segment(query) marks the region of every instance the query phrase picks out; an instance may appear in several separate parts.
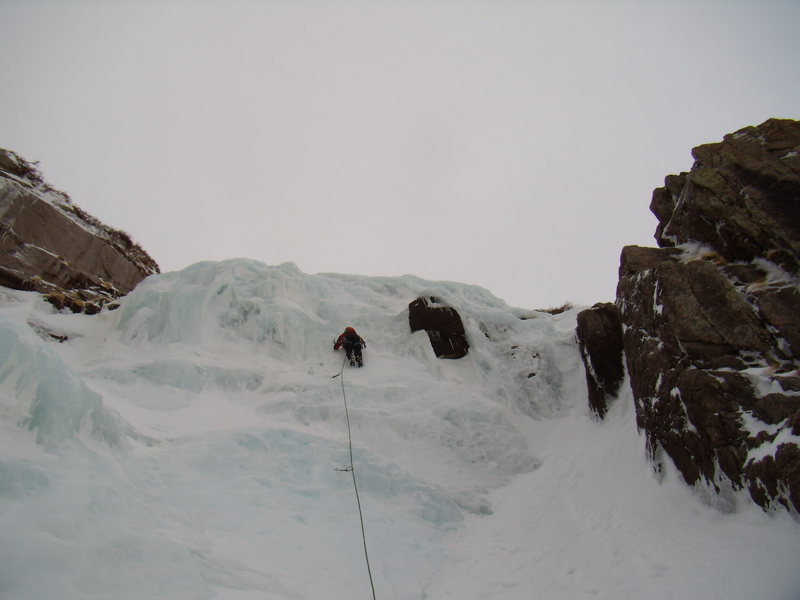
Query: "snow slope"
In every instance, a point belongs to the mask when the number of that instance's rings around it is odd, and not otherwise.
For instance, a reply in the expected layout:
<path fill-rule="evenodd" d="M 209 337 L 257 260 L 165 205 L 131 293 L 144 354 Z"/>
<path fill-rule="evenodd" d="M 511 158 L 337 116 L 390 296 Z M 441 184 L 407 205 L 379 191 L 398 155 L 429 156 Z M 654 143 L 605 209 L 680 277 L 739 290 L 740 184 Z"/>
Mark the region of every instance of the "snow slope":
<path fill-rule="evenodd" d="M 715 503 L 683 485 L 672 470 L 655 477 L 635 426 L 629 392 L 624 392 L 603 423 L 588 414 L 584 376 L 574 338 L 575 310 L 558 316 L 513 309 L 479 287 L 417 279 L 304 274 L 291 264 L 271 266 L 248 260 L 229 260 L 148 278 L 113 311 L 91 316 L 56 313 L 34 293 L 0 291 L 0 599 L 118 599 L 333 600 L 371 597 L 351 473 L 339 470 L 349 465 L 345 394 L 353 433 L 354 459 L 377 598 L 386 599 L 497 599 L 662 598 L 795 600 L 800 597 L 800 525 L 787 514 L 764 514 L 739 495 Z M 456 361 L 436 360 L 424 332 L 409 333 L 406 305 L 421 294 L 433 294 L 460 310 L 471 345 L 469 356 Z M 346 325 L 353 325 L 367 341 L 364 370 L 347 367 L 331 342 Z"/>

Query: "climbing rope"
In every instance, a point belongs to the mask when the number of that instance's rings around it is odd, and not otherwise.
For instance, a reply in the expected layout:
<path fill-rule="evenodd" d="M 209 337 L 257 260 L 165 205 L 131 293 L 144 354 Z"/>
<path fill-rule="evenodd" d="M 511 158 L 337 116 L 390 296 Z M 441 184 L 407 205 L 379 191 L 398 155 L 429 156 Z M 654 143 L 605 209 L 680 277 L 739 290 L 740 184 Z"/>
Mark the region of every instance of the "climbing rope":
<path fill-rule="evenodd" d="M 365 558 L 372 594 L 372 599 L 376 600 L 375 589 L 369 559 L 362 508 L 359 493 L 354 466 L 352 440 L 350 421 L 343 375 L 346 359 L 346 355 L 339 373 L 332 377 L 340 377 L 343 398 L 346 418 L 348 436 L 349 454 L 350 463 L 348 467 L 343 469 L 337 469 L 341 471 L 349 471 L 352 477 L 358 509 Z"/>

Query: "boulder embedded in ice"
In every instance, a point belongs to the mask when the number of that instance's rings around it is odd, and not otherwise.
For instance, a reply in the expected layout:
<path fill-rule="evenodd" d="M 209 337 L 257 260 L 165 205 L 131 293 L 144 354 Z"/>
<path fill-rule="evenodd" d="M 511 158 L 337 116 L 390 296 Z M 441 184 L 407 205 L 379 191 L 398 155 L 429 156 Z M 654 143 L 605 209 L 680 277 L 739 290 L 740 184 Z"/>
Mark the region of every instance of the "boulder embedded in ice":
<path fill-rule="evenodd" d="M 412 332 L 422 330 L 426 330 L 434 351 L 437 357 L 455 359 L 463 357 L 468 353 L 469 347 L 464 328 L 460 315 L 454 308 L 443 304 L 435 297 L 419 297 L 409 304 L 409 325 Z"/>

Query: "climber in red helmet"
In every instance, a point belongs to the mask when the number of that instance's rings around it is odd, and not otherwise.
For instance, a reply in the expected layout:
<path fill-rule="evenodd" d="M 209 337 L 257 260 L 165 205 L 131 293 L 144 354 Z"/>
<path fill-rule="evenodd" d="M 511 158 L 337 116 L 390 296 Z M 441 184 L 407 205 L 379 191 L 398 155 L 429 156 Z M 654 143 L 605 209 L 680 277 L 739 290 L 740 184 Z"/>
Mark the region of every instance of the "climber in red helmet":
<path fill-rule="evenodd" d="M 352 366 L 363 366 L 362 348 L 366 347 L 365 341 L 358 335 L 353 327 L 346 327 L 344 331 L 338 338 L 334 345 L 334 350 L 338 350 L 340 347 L 344 346 L 347 358 Z"/>

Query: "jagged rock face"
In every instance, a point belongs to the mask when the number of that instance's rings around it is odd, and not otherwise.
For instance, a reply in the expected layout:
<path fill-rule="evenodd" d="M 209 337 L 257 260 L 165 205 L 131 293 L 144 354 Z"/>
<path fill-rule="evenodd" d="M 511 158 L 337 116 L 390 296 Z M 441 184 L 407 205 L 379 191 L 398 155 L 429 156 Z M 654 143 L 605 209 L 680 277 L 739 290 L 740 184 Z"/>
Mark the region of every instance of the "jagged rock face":
<path fill-rule="evenodd" d="M 620 315 L 616 305 L 609 303 L 598 303 L 590 309 L 580 312 L 577 316 L 577 328 L 576 333 L 586 373 L 590 408 L 602 419 L 606 413 L 609 401 L 616 396 L 624 377 L 623 356 L 623 333 Z"/>
<path fill-rule="evenodd" d="M 750 127 L 725 137 L 723 142 L 694 149 L 696 162 L 690 173 L 667 177 L 664 187 L 655 191 L 651 208 L 660 221 L 655 237 L 662 248 L 624 247 L 616 301 L 625 327 L 624 350 L 635 401 L 638 426 L 646 433 L 648 447 L 656 463 L 664 452 L 672 459 L 690 485 L 703 481 L 720 490 L 721 486 L 746 487 L 754 501 L 764 507 L 779 505 L 800 512 L 800 448 L 792 436 L 800 435 L 800 290 L 798 277 L 800 198 L 800 122 L 771 120 L 758 127 Z"/>
<path fill-rule="evenodd" d="M 660 247 L 691 242 L 706 244 L 727 260 L 748 262 L 764 257 L 793 274 L 797 274 L 800 260 L 800 121 L 772 119 L 757 127 L 748 127 L 725 137 L 723 142 L 698 146 L 692 153 L 696 161 L 690 172 L 668 177 L 663 188 L 655 190 L 650 208 L 660 221 L 655 237 Z"/>
<path fill-rule="evenodd" d="M 145 276 L 159 271 L 157 264 L 124 234 L 104 226 L 74 205 L 66 195 L 47 186 L 33 165 L 11 152 L 0 150 L 0 286 L 43 292 L 56 306 L 96 313 L 102 303 L 130 292 Z"/>
<path fill-rule="evenodd" d="M 456 359 L 464 356 L 468 353 L 469 345 L 467 340 L 463 323 L 459 314 L 454 308 L 442 305 L 436 297 L 421 297 L 416 299 L 409 304 L 409 325 L 412 332 L 422 330 L 427 332 L 433 349 L 437 357 L 442 358 Z"/>

